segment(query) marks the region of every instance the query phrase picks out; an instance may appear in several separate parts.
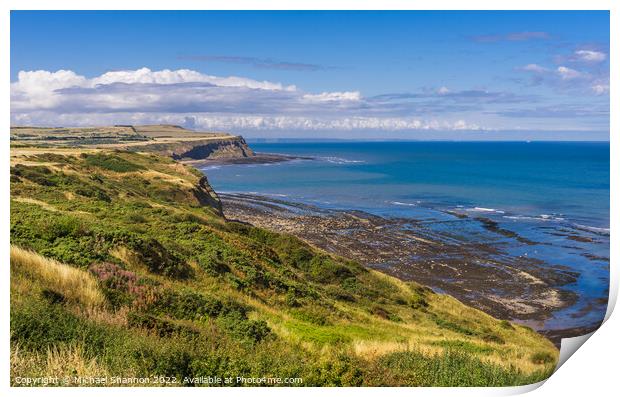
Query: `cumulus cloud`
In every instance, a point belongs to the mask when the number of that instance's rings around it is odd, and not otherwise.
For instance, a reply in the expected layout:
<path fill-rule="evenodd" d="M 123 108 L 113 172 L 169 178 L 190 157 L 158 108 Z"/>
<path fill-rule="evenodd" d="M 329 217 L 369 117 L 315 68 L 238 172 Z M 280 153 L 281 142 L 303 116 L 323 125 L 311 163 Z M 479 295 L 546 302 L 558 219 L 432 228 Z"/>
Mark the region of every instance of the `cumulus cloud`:
<path fill-rule="evenodd" d="M 609 76 L 604 71 L 596 70 L 585 71 L 561 65 L 554 69 L 545 67 L 533 63 L 517 68 L 517 70 L 530 74 L 530 79 L 529 84 L 534 85 L 546 85 L 560 91 L 565 91 L 578 92 L 583 94 L 598 95 L 605 95 L 609 93 Z"/>
<path fill-rule="evenodd" d="M 610 89 L 610 86 L 608 81 L 606 82 L 595 82 L 591 87 L 592 90 L 595 94 L 600 95 L 608 94 Z"/>
<path fill-rule="evenodd" d="M 265 81 L 259 81 L 235 76 L 227 77 L 220 77 L 203 74 L 192 70 L 182 69 L 173 71 L 167 69 L 159 71 L 152 71 L 147 68 L 142 68 L 137 70 L 129 70 L 108 72 L 98 77 L 89 80 L 90 86 L 94 86 L 102 84 L 122 83 L 131 84 L 141 83 L 158 84 L 175 84 L 191 82 L 207 83 L 222 87 L 241 87 L 253 89 L 295 91 L 296 87 L 292 85 L 284 86 L 280 83 L 276 83 Z"/>
<path fill-rule="evenodd" d="M 557 73 L 563 81 L 564 80 L 570 80 L 582 78 L 585 76 L 584 73 L 582 73 L 576 70 L 563 66 L 559 66 L 557 69 Z"/>
<path fill-rule="evenodd" d="M 575 60 L 576 60 L 588 63 L 599 63 L 605 61 L 607 58 L 607 54 L 603 52 L 591 50 L 576 50 L 573 56 Z"/>
<path fill-rule="evenodd" d="M 18 73 L 17 80 L 11 83 L 11 121 L 14 125 L 71 126 L 166 123 L 183 125 L 195 129 L 235 131 L 254 130 L 344 131 L 361 130 L 392 131 L 421 130 L 484 130 L 512 124 L 501 120 L 492 125 L 481 122 L 490 114 L 512 117 L 518 113 L 499 113 L 503 108 L 535 103 L 540 99 L 532 95 L 517 95 L 509 92 L 480 89 L 461 90 L 450 87 L 426 88 L 416 92 L 391 93 L 366 97 L 360 91 L 339 91 L 307 92 L 293 85 L 234 76 L 215 76 L 188 69 L 154 71 L 147 68 L 134 70 L 113 71 L 89 78 L 68 70 L 50 71 L 23 71 Z M 525 72 L 568 84 L 578 81 L 591 85 L 591 92 L 598 95 L 607 94 L 610 80 L 563 66 L 554 70 L 531 64 L 521 69 Z"/>
<path fill-rule="evenodd" d="M 530 72 L 539 73 L 544 73 L 548 71 L 548 69 L 537 64 L 531 63 L 533 64 L 528 64 L 522 67 L 521 70 Z"/>
<path fill-rule="evenodd" d="M 439 128 L 448 129 L 479 129 L 477 124 L 451 117 L 438 120 L 418 117 L 422 113 L 430 115 L 465 110 L 465 107 L 446 107 L 436 103 L 367 99 L 358 91 L 340 91 L 313 93 L 300 90 L 295 86 L 234 76 L 224 77 L 214 76 L 187 69 L 154 71 L 147 68 L 113 71 L 91 78 L 79 75 L 72 71 L 22 71 L 11 85 L 11 104 L 12 122 L 16 124 L 47 125 L 60 125 L 161 122 L 174 122 L 198 128 L 237 129 L 298 129 L 302 130 L 321 129 L 367 129 L 390 130 Z M 436 95 L 460 95 L 443 87 L 438 90 Z"/>
<path fill-rule="evenodd" d="M 56 109 L 60 111 L 69 111 L 85 107 L 104 110 L 116 109 L 120 110 L 137 107 L 148 107 L 154 103 L 170 100 L 167 94 L 178 93 L 178 88 L 191 86 L 204 89 L 213 88 L 229 88 L 231 92 L 240 92 L 250 90 L 284 92 L 296 92 L 296 86 L 266 81 L 259 81 L 236 76 L 224 77 L 211 76 L 187 69 L 152 71 L 148 67 L 135 70 L 112 71 L 90 79 L 67 70 L 60 70 L 56 72 L 42 71 L 20 71 L 16 82 L 11 83 L 11 111 L 24 111 L 40 109 Z"/>

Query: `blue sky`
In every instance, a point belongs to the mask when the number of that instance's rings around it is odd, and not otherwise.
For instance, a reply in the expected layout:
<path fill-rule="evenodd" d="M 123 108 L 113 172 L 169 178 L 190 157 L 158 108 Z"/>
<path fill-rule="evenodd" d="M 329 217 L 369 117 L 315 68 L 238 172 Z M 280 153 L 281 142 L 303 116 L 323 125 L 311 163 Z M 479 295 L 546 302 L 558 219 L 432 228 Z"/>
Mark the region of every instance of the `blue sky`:
<path fill-rule="evenodd" d="M 467 139 L 471 137 L 510 139 L 609 139 L 609 12 L 282 12 L 11 12 L 11 95 L 13 124 L 62 125 L 156 122 L 169 122 L 199 129 L 228 130 L 250 136 L 295 136 Z"/>

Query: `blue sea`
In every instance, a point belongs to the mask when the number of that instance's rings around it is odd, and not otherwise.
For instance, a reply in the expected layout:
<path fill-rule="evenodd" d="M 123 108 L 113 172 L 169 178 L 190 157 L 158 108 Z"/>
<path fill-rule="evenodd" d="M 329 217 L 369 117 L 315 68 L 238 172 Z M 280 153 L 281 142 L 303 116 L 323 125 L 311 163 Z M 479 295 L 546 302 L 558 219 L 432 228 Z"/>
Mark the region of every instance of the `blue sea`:
<path fill-rule="evenodd" d="M 578 282 L 562 287 L 578 293 L 579 299 L 576 304 L 559 312 L 539 328 L 552 329 L 595 324 L 604 317 L 609 281 L 609 262 L 610 150 L 609 143 L 589 142 L 324 142 L 249 143 L 256 152 L 313 157 L 313 160 L 296 160 L 278 163 L 210 166 L 203 169 L 216 191 L 260 194 L 332 209 L 356 209 L 383 216 L 406 217 L 432 222 L 441 220 L 453 212 L 492 219 L 502 227 L 540 244 L 533 245 L 505 243 L 504 250 L 510 255 L 526 255 L 552 265 L 565 266 L 579 273 Z"/>

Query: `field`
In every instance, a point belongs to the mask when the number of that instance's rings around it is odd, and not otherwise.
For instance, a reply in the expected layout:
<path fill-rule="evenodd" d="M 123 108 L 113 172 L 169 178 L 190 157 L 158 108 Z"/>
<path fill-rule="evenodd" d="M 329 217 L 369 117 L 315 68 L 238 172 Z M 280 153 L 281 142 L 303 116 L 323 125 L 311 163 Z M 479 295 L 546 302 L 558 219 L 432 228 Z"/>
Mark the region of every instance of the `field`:
<path fill-rule="evenodd" d="M 70 148 L 50 149 L 15 145 L 11 154 L 11 377 L 40 376 L 74 376 L 173 377 L 179 385 L 187 385 L 200 376 L 303 378 L 303 385 L 503 386 L 533 383 L 550 376 L 559 354 L 553 344 L 529 328 L 497 319 L 416 283 L 402 281 L 365 268 L 353 261 L 325 253 L 296 238 L 224 219 L 217 195 L 199 171 L 163 156 L 119 150 Z"/>

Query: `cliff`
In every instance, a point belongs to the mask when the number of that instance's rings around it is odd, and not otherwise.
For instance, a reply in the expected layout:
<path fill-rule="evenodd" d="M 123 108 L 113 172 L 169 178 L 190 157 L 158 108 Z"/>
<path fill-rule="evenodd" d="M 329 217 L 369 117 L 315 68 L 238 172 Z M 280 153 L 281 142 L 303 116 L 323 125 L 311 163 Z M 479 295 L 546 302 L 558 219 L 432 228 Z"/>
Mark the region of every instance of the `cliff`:
<path fill-rule="evenodd" d="M 254 156 L 254 152 L 249 147 L 245 141 L 241 136 L 231 136 L 229 137 L 183 140 L 168 142 L 161 142 L 147 143 L 142 145 L 128 146 L 129 151 L 141 151 L 153 152 L 162 155 L 171 157 L 176 160 L 187 159 L 197 160 L 212 159 L 220 159 L 245 158 Z"/>
<path fill-rule="evenodd" d="M 195 160 L 223 160 L 246 159 L 256 156 L 242 137 L 220 132 L 203 132 L 191 131 L 179 126 L 171 125 L 115 125 L 99 127 L 58 127 L 51 128 L 41 127 L 11 127 L 10 137 L 13 145 L 29 146 L 98 148 L 127 150 L 133 152 L 151 152 L 176 159 Z"/>
<path fill-rule="evenodd" d="M 292 236 L 226 220 L 221 214 L 219 199 L 200 171 L 167 157 L 120 150 L 14 147 L 11 152 L 11 376 L 41 376 L 53 374 L 61 379 L 104 375 L 159 376 L 177 377 L 178 383 L 171 386 L 193 385 L 183 379 L 232 376 L 255 377 L 269 375 L 303 379 L 303 385 L 434 386 L 501 386 L 533 383 L 548 377 L 553 370 L 559 353 L 549 341 L 528 328 L 497 319 L 413 282 L 404 282 L 317 249 Z M 184 151 L 172 152 L 182 155 L 204 145 L 199 144 Z"/>

